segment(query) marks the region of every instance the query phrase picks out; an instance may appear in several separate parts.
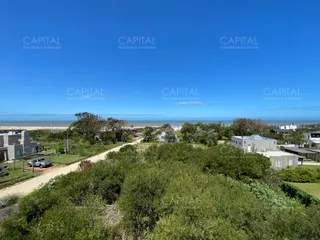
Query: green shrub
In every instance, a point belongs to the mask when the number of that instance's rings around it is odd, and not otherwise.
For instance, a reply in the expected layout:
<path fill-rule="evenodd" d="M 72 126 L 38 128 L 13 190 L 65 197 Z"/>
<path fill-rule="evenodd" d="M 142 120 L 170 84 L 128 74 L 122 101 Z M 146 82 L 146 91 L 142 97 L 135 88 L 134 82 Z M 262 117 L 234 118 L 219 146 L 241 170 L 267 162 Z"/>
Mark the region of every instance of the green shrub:
<path fill-rule="evenodd" d="M 79 171 L 87 172 L 91 172 L 94 166 L 94 164 L 89 160 L 82 160 L 80 163 L 78 169 L 79 167 Z"/>
<path fill-rule="evenodd" d="M 91 185 L 92 192 L 99 195 L 109 204 L 111 204 L 115 202 L 120 194 L 122 185 L 125 177 L 125 173 L 118 164 L 112 164 L 103 162 L 99 162 L 92 171 L 91 180 L 92 184 Z"/>
<path fill-rule="evenodd" d="M 140 169 L 139 171 L 133 172 L 125 179 L 121 196 L 119 199 L 119 206 L 121 210 L 124 214 L 124 224 L 129 233 L 131 233 L 135 238 L 139 237 L 143 237 L 144 233 L 153 229 L 155 225 L 159 218 L 158 214 L 155 210 L 154 202 L 163 194 L 165 185 L 165 179 L 161 176 L 161 172 L 160 172 L 155 168 L 151 169 L 146 169 L 144 170 Z"/>
<path fill-rule="evenodd" d="M 39 224 L 37 225 L 28 239 L 32 240 L 36 240 L 40 239 L 47 240 L 58 239 L 56 240 L 73 239 L 77 240 L 92 239 L 99 239 L 103 240 L 108 239 L 115 239 L 110 237 L 112 236 L 104 226 L 101 219 L 95 216 L 94 212 L 93 212 L 86 208 L 78 208 L 73 205 L 69 204 L 65 204 L 65 205 L 53 208 L 49 210 L 45 213 L 43 218 Z"/>
<path fill-rule="evenodd" d="M 319 183 L 320 181 L 320 169 L 316 168 L 312 169 L 313 168 L 306 168 L 301 166 L 299 167 L 293 168 L 293 167 L 285 169 L 281 169 L 278 173 L 278 177 L 285 181 L 291 182 L 310 183 Z"/>
<path fill-rule="evenodd" d="M 10 206 L 17 203 L 19 199 L 19 196 L 17 195 L 9 195 L 0 199 L 0 209 L 5 207 Z"/>
<path fill-rule="evenodd" d="M 210 148 L 206 151 L 206 155 L 203 159 L 201 165 L 204 172 L 209 172 L 223 174 L 231 177 L 235 179 L 242 179 L 243 177 L 247 177 L 255 179 L 260 179 L 265 177 L 270 174 L 270 169 L 271 163 L 269 159 L 259 154 L 245 154 L 241 149 L 237 148 L 227 145 L 218 145 L 218 146 Z"/>

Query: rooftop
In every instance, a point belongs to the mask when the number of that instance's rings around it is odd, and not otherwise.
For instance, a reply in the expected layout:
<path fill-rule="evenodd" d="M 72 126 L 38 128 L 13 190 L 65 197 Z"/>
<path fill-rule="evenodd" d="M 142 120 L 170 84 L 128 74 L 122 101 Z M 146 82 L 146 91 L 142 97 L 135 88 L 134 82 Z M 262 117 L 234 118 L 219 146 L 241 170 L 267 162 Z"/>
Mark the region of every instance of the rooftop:
<path fill-rule="evenodd" d="M 256 135 L 246 136 L 235 136 L 233 137 L 243 139 L 250 140 L 276 140 L 274 139 L 273 139 L 265 137 L 255 134 Z"/>
<path fill-rule="evenodd" d="M 306 149 L 302 149 L 297 147 L 282 147 L 283 149 L 296 152 L 299 153 L 306 154 L 315 153 Z"/>
<path fill-rule="evenodd" d="M 320 149 L 308 149 L 308 151 L 310 151 L 320 153 Z"/>
<path fill-rule="evenodd" d="M 276 132 L 281 132 L 286 133 L 291 132 L 294 130 L 290 129 L 271 129 Z"/>
<path fill-rule="evenodd" d="M 271 157 L 284 156 L 297 156 L 301 158 L 301 156 L 299 155 L 294 154 L 282 151 L 267 151 L 265 152 L 258 152 L 256 153 L 261 154 L 267 157 Z"/>

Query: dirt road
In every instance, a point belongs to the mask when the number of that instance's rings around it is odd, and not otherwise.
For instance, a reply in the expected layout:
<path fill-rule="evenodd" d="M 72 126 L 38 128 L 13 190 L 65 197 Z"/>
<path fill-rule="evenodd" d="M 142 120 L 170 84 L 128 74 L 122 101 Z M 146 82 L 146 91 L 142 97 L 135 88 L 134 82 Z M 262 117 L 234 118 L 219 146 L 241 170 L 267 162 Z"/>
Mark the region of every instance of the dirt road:
<path fill-rule="evenodd" d="M 57 176 L 66 174 L 70 172 L 75 171 L 77 170 L 80 163 L 81 162 L 78 162 L 73 164 L 66 166 L 53 169 L 39 176 L 14 185 L 0 190 L 0 198 L 4 197 L 8 195 L 16 194 L 21 195 L 25 195 L 40 187 L 41 185 L 46 183 L 51 179 Z M 105 159 L 105 155 L 110 152 L 115 151 L 119 151 L 120 148 L 126 145 L 131 145 L 136 144 L 140 142 L 141 138 L 131 143 L 125 144 L 121 146 L 114 148 L 102 153 L 88 158 L 91 162 L 97 162 Z"/>

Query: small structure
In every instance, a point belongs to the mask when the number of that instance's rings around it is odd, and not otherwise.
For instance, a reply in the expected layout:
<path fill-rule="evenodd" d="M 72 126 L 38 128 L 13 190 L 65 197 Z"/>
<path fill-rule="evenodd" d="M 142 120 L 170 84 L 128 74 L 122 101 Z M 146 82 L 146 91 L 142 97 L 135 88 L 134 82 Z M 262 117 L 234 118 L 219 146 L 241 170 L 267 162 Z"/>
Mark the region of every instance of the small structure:
<path fill-rule="evenodd" d="M 158 136 L 158 141 L 163 143 L 167 142 L 165 138 L 167 133 L 165 131 L 161 131 L 163 132 Z M 179 142 L 179 139 L 175 133 L 174 133 L 176 141 L 177 142 Z"/>
<path fill-rule="evenodd" d="M 297 125 L 296 125 L 292 123 L 291 124 L 283 125 L 279 125 L 279 129 L 287 130 L 291 130 L 295 131 L 297 129 Z"/>
<path fill-rule="evenodd" d="M 286 167 L 294 166 L 294 167 L 298 166 L 299 162 L 299 158 L 301 158 L 301 156 L 282 151 L 269 151 L 265 152 L 256 152 L 266 157 L 271 161 L 271 167 L 275 169 L 288 168 Z"/>
<path fill-rule="evenodd" d="M 233 136 L 231 141 L 231 145 L 238 147 L 244 150 L 244 152 L 248 153 L 255 152 L 263 152 L 268 151 L 277 150 L 277 140 L 270 138 L 263 137 L 259 135 L 254 135 L 250 136 Z"/>
<path fill-rule="evenodd" d="M 315 132 L 307 133 L 303 133 L 304 136 L 306 140 L 306 144 L 310 146 L 308 147 L 315 145 L 315 146 L 319 146 L 320 144 L 320 131 L 313 131 Z"/>
<path fill-rule="evenodd" d="M 183 126 L 180 125 L 176 126 L 171 126 L 174 131 L 181 131 L 182 127 Z"/>
<path fill-rule="evenodd" d="M 25 131 L 8 131 L 5 133 L 0 134 L 0 161 L 4 161 L 11 160 L 18 158 L 24 155 L 24 154 L 28 154 L 35 153 L 36 151 L 37 145 L 36 143 L 31 141 L 30 139 L 29 132 Z"/>
<path fill-rule="evenodd" d="M 285 129 L 275 128 L 276 129 L 271 129 L 270 132 L 273 133 L 278 134 L 289 135 L 292 130 Z"/>
<path fill-rule="evenodd" d="M 240 148 L 246 153 L 252 153 L 254 152 L 262 155 L 268 158 L 271 162 L 271 167 L 276 169 L 285 168 L 291 166 L 298 166 L 298 162 L 299 158 L 303 159 L 303 156 L 298 156 L 298 155 L 281 151 L 277 147 L 277 142 L 275 139 L 263 137 L 259 135 L 253 135 L 251 136 L 233 136 L 232 139 L 231 144 L 236 147 Z"/>

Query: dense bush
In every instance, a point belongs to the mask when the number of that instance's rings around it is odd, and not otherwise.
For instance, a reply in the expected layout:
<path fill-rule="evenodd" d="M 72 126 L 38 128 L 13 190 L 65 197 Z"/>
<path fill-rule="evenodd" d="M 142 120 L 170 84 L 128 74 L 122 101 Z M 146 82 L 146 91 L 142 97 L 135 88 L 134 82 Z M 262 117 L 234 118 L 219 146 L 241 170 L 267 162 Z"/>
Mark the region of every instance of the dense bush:
<path fill-rule="evenodd" d="M 218 146 L 208 149 L 205 157 L 202 162 L 202 167 L 205 172 L 220 173 L 231 177 L 235 179 L 241 179 L 244 177 L 249 177 L 255 179 L 261 179 L 269 174 L 270 170 L 271 163 L 269 159 L 259 154 L 246 154 L 240 149 L 227 145 L 218 145 Z"/>
<path fill-rule="evenodd" d="M 270 187 L 263 183 L 258 183 L 260 182 L 256 181 L 250 179 L 246 184 L 246 185 L 251 192 L 259 199 L 265 202 L 270 204 L 272 207 L 281 208 L 285 208 L 292 207 L 290 208 L 298 207 L 298 202 L 294 198 L 290 198 L 286 197 L 285 193 L 279 190 L 277 191 L 271 189 Z"/>
<path fill-rule="evenodd" d="M 320 168 L 308 168 L 300 166 L 301 167 L 293 168 L 281 169 L 277 174 L 282 180 L 290 182 L 310 183 L 319 183 L 320 181 Z"/>
<path fill-rule="evenodd" d="M 164 192 L 165 183 L 166 179 L 165 180 L 160 170 L 156 168 L 152 168 L 142 171 L 136 171 L 129 175 L 126 179 L 123 186 L 123 191 L 119 200 L 120 208 L 124 214 L 124 222 L 128 232 L 132 234 L 134 238 L 143 236 L 143 233 L 152 230 L 156 224 L 159 219 L 158 213 L 155 210 L 154 202 L 157 201 Z"/>
<path fill-rule="evenodd" d="M 100 162 L 95 167 L 92 172 L 92 177 L 91 175 L 92 182 L 91 186 L 93 193 L 101 196 L 106 202 L 110 204 L 115 202 L 120 194 L 122 185 L 125 177 L 125 173 L 123 169 L 119 165 L 115 164 L 108 164 Z"/>
<path fill-rule="evenodd" d="M 107 161 L 100 162 L 84 171 L 73 172 L 53 180 L 40 189 L 21 199 L 19 209 L 3 226 L 3 233 L 0 239 L 101 239 L 177 239 L 260 239 L 264 240 L 277 239 L 320 239 L 320 205 L 314 206 L 315 201 L 305 198 L 304 206 L 288 198 L 276 189 L 278 179 L 269 171 L 270 161 L 262 156 L 247 154 L 232 148 L 213 147 L 208 149 L 194 148 L 189 144 L 164 144 L 160 146 L 152 146 L 142 154 L 133 146 L 128 146 L 115 153 L 110 153 Z M 119 207 L 119 212 L 113 212 L 120 217 L 120 224 L 111 227 L 107 215 L 108 204 Z M 272 190 L 262 181 L 275 183 Z M 292 191 L 292 195 L 298 195 Z"/>
<path fill-rule="evenodd" d="M 112 232 L 109 232 L 107 228 L 104 227 L 101 219 L 94 216 L 101 210 L 96 203 L 95 208 L 92 207 L 88 208 L 78 208 L 71 204 L 67 203 L 61 206 L 55 207 L 45 212 L 44 216 L 37 226 L 36 225 L 28 239 L 36 240 L 41 239 L 45 240 L 60 239 L 62 240 L 67 239 L 73 239 L 77 240 L 88 239 L 88 240 L 93 239 L 97 240 L 98 239 L 104 240 L 109 239 L 114 239 Z"/>

